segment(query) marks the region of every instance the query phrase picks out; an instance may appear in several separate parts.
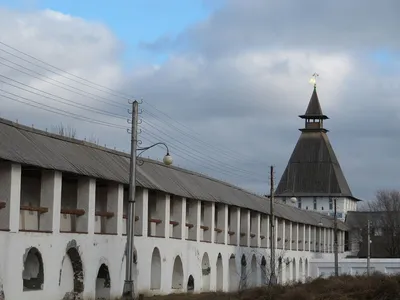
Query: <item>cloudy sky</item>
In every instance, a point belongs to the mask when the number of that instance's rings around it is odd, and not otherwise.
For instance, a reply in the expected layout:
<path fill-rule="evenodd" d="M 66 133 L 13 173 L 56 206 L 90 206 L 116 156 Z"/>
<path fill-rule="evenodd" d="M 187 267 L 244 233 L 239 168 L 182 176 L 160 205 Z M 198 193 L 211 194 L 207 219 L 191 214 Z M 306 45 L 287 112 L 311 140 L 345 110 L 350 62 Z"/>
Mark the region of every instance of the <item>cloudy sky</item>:
<path fill-rule="evenodd" d="M 129 152 L 129 137 L 127 133 L 128 99 L 143 99 L 140 135 L 144 145 L 160 141 L 168 142 L 177 165 L 225 180 L 259 193 L 268 192 L 268 166 L 274 164 L 279 179 L 299 136 L 303 122 L 297 116 L 305 112 L 312 90 L 309 79 L 314 72 L 319 72 L 318 91 L 323 111 L 331 118 L 324 125 L 330 130 L 329 136 L 354 195 L 366 199 L 373 198 L 376 190 L 382 188 L 399 188 L 400 152 L 400 41 L 398 31 L 400 27 L 400 2 L 396 0 L 373 1 L 369 0 L 338 1 L 296 0 L 186 0 L 80 1 L 0 0 L 0 116 L 37 128 L 51 130 L 60 123 L 76 128 L 79 139 L 96 138 L 103 145 Z M 162 158 L 163 149 L 155 149 L 145 154 L 153 158 Z"/>

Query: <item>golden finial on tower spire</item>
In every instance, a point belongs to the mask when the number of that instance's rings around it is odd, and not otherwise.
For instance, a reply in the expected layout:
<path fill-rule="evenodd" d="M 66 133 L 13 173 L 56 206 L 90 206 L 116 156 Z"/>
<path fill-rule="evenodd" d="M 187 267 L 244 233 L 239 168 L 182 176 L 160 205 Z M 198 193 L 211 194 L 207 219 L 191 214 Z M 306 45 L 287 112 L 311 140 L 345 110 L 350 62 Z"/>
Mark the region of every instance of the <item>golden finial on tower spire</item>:
<path fill-rule="evenodd" d="M 319 75 L 318 73 L 314 73 L 312 76 L 312 77 L 309 82 L 314 85 L 314 88 L 316 88 L 316 84 L 317 78 Z"/>

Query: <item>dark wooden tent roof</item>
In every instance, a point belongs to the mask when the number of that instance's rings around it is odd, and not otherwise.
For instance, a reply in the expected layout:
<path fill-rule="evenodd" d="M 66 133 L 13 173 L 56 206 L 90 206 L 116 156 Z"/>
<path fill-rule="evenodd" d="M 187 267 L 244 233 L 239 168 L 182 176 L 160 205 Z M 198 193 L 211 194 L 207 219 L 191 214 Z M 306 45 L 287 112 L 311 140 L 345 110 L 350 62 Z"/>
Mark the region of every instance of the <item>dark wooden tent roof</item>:
<path fill-rule="evenodd" d="M 295 196 L 299 197 L 316 196 L 338 196 L 353 197 L 349 187 L 324 128 L 315 128 L 311 130 L 303 129 L 299 139 L 290 158 L 286 168 L 278 185 L 276 192 L 276 196 Z M 315 87 L 305 115 L 308 117 L 318 115 L 322 118 L 328 118 L 322 114 L 322 110 L 318 100 Z"/>

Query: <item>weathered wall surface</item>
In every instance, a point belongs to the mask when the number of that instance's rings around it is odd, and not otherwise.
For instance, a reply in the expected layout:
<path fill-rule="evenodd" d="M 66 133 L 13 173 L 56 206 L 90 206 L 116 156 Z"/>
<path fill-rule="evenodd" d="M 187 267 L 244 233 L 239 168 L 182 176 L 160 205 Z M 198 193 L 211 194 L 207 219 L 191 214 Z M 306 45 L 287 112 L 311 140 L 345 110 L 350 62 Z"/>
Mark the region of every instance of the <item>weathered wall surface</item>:
<path fill-rule="evenodd" d="M 0 278 L 6 299 L 31 300 L 48 300 L 63 299 L 68 293 L 81 295 L 85 299 L 93 299 L 97 296 L 108 294 L 111 298 L 121 296 L 125 273 L 125 236 L 115 236 L 65 233 L 53 234 L 20 232 L 16 233 L 0 232 L 0 245 L 8 245 L 0 248 Z M 183 292 L 192 289 L 196 292 L 215 290 L 235 290 L 245 282 L 247 286 L 261 285 L 269 269 L 269 250 L 264 248 L 239 247 L 208 243 L 202 243 L 173 239 L 135 237 L 135 245 L 137 250 L 136 283 L 138 292 L 149 294 L 165 294 L 173 292 Z M 303 280 L 311 274 L 305 264 L 315 255 L 307 251 L 288 251 L 282 252 L 276 251 L 283 259 L 283 266 L 278 271 L 280 280 L 285 281 L 296 279 Z M 41 256 L 43 264 L 43 289 L 33 290 L 24 289 L 24 279 L 37 276 L 40 269 L 37 262 L 27 263 L 33 256 L 30 250 L 36 248 Z M 110 283 L 109 288 L 103 284 L 105 280 L 96 280 L 101 264 L 108 266 Z M 318 254 L 328 258 L 333 254 Z M 262 265 L 263 257 L 267 265 Z M 231 255 L 236 256 L 232 261 Z M 243 267 L 243 253 L 245 262 Z"/>

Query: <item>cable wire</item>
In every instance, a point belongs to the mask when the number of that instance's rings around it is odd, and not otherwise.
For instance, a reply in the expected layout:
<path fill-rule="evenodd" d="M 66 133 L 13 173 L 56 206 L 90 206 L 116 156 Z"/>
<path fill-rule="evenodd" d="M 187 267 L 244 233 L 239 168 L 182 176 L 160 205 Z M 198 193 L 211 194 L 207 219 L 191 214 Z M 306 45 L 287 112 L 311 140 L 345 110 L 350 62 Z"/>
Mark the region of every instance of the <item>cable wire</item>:
<path fill-rule="evenodd" d="M 109 102 L 108 99 L 104 98 L 77 88 L 66 84 L 59 81 L 51 78 L 45 75 L 32 70 L 21 65 L 13 62 L 9 60 L 2 57 L 0 57 L 0 59 L 6 61 L 15 65 L 21 68 L 29 71 L 45 78 L 47 78 L 58 83 L 63 84 L 74 89 L 81 91 L 87 94 L 87 95 L 83 94 L 56 84 L 37 76 L 34 76 L 16 68 L 8 65 L 4 63 L 0 62 L 1 65 L 5 66 L 32 77 L 48 83 L 63 89 L 74 93 L 85 97 L 88 97 L 94 100 L 113 106 L 122 108 L 126 108 L 126 106 L 118 105 L 112 102 Z M 106 100 L 101 100 L 101 99 L 105 99 Z"/>
<path fill-rule="evenodd" d="M 66 116 L 69 117 L 83 121 L 95 124 L 111 127 L 121 129 L 127 129 L 127 127 L 104 121 L 94 119 L 83 116 L 73 113 L 57 108 L 52 107 L 48 105 L 23 97 L 18 95 L 1 90 L 1 91 L 19 98 L 26 100 L 26 101 L 19 100 L 6 95 L 0 95 L 1 96 L 7 99 L 20 103 L 33 107 L 40 109 L 60 115 Z M 36 105 L 32 104 L 32 102 L 36 104 Z"/>
<path fill-rule="evenodd" d="M 84 78 L 68 72 L 48 63 L 33 56 L 15 48 L 1 41 L 0 40 L 0 44 L 6 47 L 37 61 L 41 63 L 51 67 L 57 70 L 86 82 L 105 89 L 109 91 L 110 92 L 102 91 L 108 93 L 112 95 L 125 98 L 127 100 L 133 100 L 131 99 L 133 98 L 128 95 L 118 91 L 110 88 L 103 85 L 98 84 Z M 24 59 L 3 49 L 0 48 L 0 50 L 20 59 L 24 60 Z M 59 73 L 55 73 L 66 78 L 74 81 L 80 83 Z M 55 72 L 47 69 L 46 70 L 50 71 L 54 73 Z M 29 62 L 32 64 L 34 63 Z"/>
<path fill-rule="evenodd" d="M 127 100 L 131 100 L 132 97 L 124 93 L 112 89 L 103 85 L 98 84 L 84 78 L 68 72 L 57 67 L 29 54 L 7 44 L 1 41 L 0 40 L 0 45 L 6 47 L 34 60 L 50 67 L 64 73 L 62 74 L 59 73 L 34 63 L 30 61 L 12 53 L 6 50 L 0 48 L 0 52 L 1 51 L 20 59 L 33 65 L 41 68 L 48 71 L 75 82 L 95 89 L 118 97 L 121 97 Z M 238 155 L 243 156 L 247 156 L 230 149 L 226 149 L 219 146 L 215 144 L 212 145 L 208 143 L 204 142 L 209 147 L 213 147 L 221 153 L 225 154 L 230 153 L 235 156 L 234 158 L 236 159 Z M 189 128 L 155 107 L 146 101 L 145 103 L 162 114 L 186 129 L 188 129 L 193 132 L 200 136 L 200 134 Z M 96 86 L 105 89 L 106 91 L 90 86 L 79 81 L 71 78 L 67 77 L 63 75 L 67 74 L 78 79 Z M 263 164 L 266 162 L 260 162 Z"/>
<path fill-rule="evenodd" d="M 133 98 L 123 93 L 114 90 L 90 81 L 86 79 L 65 71 L 41 60 L 33 56 L 23 52 L 0 41 L 0 44 L 41 63 L 49 66 L 64 73 L 59 73 L 34 63 L 22 57 L 0 48 L 0 51 L 6 53 L 33 65 L 53 73 L 59 76 L 96 90 L 129 100 Z M 218 153 L 230 158 L 237 160 L 237 155 L 244 156 L 230 149 L 225 149 L 214 144 L 210 144 L 190 135 L 178 127 L 167 122 L 158 117 L 147 109 L 144 110 L 147 114 L 160 121 L 168 126 L 173 128 L 180 133 L 201 145 L 206 145 L 210 148 L 218 149 Z M 122 107 L 122 104 L 113 102 L 109 102 L 109 99 L 100 96 L 75 87 L 54 79 L 16 63 L 3 57 L 0 57 L 3 60 L 45 78 L 90 95 L 89 98 L 111 105 L 118 107 Z M 13 85 L 11 86 L 64 104 L 69 105 L 107 115 L 119 118 L 124 118 L 123 116 L 78 103 L 43 91 L 39 91 L 66 101 L 71 103 L 67 103 L 29 91 L 20 87 Z M 1 64 L 10 68 L 58 87 L 75 93 L 82 96 L 87 96 L 75 91 L 53 83 L 36 76 L 34 76 L 11 66 L 0 62 Z M 249 174 L 256 174 L 252 172 L 234 167 L 231 166 L 212 157 L 206 157 L 221 165 L 222 164 L 225 168 Z M 145 104 L 162 114 L 182 127 L 190 130 L 198 135 L 199 134 L 155 107 L 146 101 Z M 65 76 L 64 74 L 69 75 L 96 86 L 105 89 L 106 91 L 94 87 L 71 78 Z M 186 146 L 183 142 L 177 141 L 182 145 L 204 156 L 204 154 L 196 149 Z M 154 126 L 152 127 L 168 136 L 173 140 L 178 141 Z M 9 78 L 7 78 L 22 85 L 29 86 Z M 147 125 L 152 126 L 152 123 L 146 121 Z M 12 84 L 2 81 L 2 82 L 10 85 Z M 68 114 L 70 113 L 64 110 L 64 113 Z M 102 101 L 97 98 L 106 100 L 107 101 Z M 33 89 L 39 90 L 32 87 L 29 87 Z"/>
<path fill-rule="evenodd" d="M 260 181 L 260 177 L 253 177 L 249 175 L 244 175 L 239 172 L 235 174 L 235 170 L 225 169 L 221 167 L 215 165 L 205 159 L 201 159 L 192 153 L 181 150 L 182 147 L 177 147 L 174 143 L 168 142 L 169 147 L 174 150 L 174 155 L 175 155 L 200 166 L 208 169 L 222 173 L 230 176 L 251 179 L 254 181 Z M 151 136 L 159 140 L 162 140 L 162 138 L 153 132 L 150 131 L 143 128 L 142 132 Z"/>
<path fill-rule="evenodd" d="M 159 126 L 156 126 L 149 122 L 145 120 L 143 120 L 143 122 L 155 130 L 160 132 L 161 134 L 166 136 L 170 139 L 174 141 L 193 152 L 197 153 L 199 156 L 204 157 L 216 163 L 217 164 L 227 168 L 228 169 L 233 169 L 239 172 L 246 173 L 249 175 L 254 175 L 258 176 L 260 175 L 246 170 L 245 170 L 232 166 L 226 163 L 212 157 L 213 156 L 204 155 L 204 153 L 192 147 L 188 146 L 167 133 L 159 128 Z"/>
<path fill-rule="evenodd" d="M 164 121 L 156 115 L 146 109 L 143 109 L 143 113 L 153 118 L 170 127 L 171 127 L 174 132 L 178 132 L 187 137 L 198 144 L 201 147 L 207 150 L 214 149 L 218 154 L 227 158 L 231 160 L 237 160 L 237 155 L 233 155 L 230 153 L 226 151 L 222 150 L 218 147 L 212 144 L 210 144 L 194 136 L 189 134 L 182 130 L 178 127 L 170 123 Z M 258 162 L 248 162 L 257 165 L 261 164 Z"/>
<path fill-rule="evenodd" d="M 8 80 L 15 82 L 19 84 L 48 95 L 52 96 L 53 97 L 49 97 L 29 90 L 15 85 L 0 79 L 0 82 L 4 83 L 13 87 L 45 98 L 54 101 L 75 107 L 79 108 L 98 113 L 100 114 L 109 116 L 126 120 L 128 118 L 127 117 L 119 114 L 111 113 L 107 111 L 99 109 L 94 107 L 79 103 L 75 101 L 67 99 L 39 89 L 35 88 L 16 80 L 14 80 L 6 76 L 0 74 L 0 77 L 5 78 Z M 64 101 L 59 100 L 52 98 L 55 97 L 64 100 Z M 66 102 L 70 102 L 71 103 L 66 103 Z"/>

